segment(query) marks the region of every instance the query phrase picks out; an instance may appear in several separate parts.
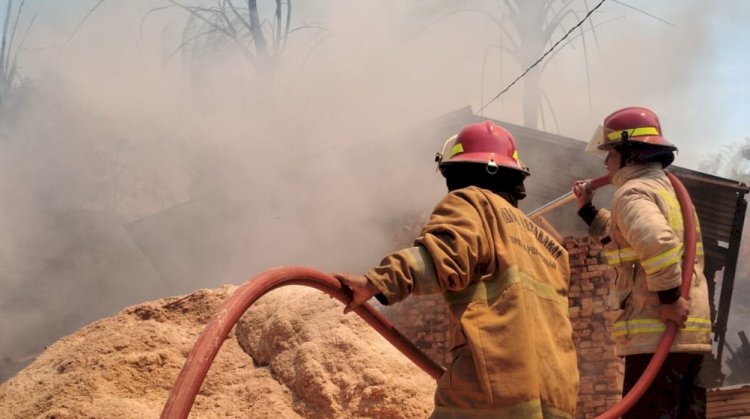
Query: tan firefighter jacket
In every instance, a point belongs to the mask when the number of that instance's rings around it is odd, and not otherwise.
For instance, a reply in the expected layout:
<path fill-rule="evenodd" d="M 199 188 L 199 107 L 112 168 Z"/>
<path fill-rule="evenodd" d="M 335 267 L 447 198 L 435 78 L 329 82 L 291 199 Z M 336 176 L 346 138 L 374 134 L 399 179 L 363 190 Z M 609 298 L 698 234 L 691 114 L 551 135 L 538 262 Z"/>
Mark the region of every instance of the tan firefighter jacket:
<path fill-rule="evenodd" d="M 379 266 L 369 271 L 366 276 L 380 291 L 379 299 L 386 304 L 393 304 L 412 294 L 442 293 L 450 308 L 452 363 L 439 381 L 435 396 L 434 418 L 466 418 L 481 417 L 504 418 L 565 418 L 574 416 L 579 380 L 568 310 L 569 265 L 567 251 L 516 208 L 494 193 L 474 186 L 450 192 L 436 207 L 413 247 L 398 251 L 384 258 Z"/>
<path fill-rule="evenodd" d="M 660 304 L 657 292 L 681 286 L 684 225 L 679 202 L 669 180 L 659 164 L 627 166 L 615 172 L 612 182 L 616 189 L 612 202 L 612 211 L 600 209 L 588 230 L 593 237 L 609 237 L 610 241 L 603 246 L 608 262 L 616 272 L 615 282 L 611 288 L 610 307 L 620 311 L 613 330 L 619 356 L 654 352 L 665 329 L 665 324 L 660 320 L 659 311 Z M 689 315 L 686 328 L 680 329 L 671 348 L 670 352 L 707 352 L 711 350 L 710 336 L 711 330 L 707 285 L 703 272 L 704 262 L 703 249 L 697 217 L 697 254 L 689 300 Z"/>

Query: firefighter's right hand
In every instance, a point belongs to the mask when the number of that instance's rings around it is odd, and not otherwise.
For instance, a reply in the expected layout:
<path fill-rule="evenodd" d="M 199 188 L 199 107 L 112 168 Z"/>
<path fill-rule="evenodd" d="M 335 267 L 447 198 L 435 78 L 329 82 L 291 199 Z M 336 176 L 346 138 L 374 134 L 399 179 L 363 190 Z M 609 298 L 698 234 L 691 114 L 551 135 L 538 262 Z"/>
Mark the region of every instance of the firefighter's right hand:
<path fill-rule="evenodd" d="M 589 180 L 578 180 L 573 183 L 572 192 L 576 198 L 579 209 L 586 204 L 591 202 L 593 197 L 593 191 L 589 183 Z"/>
<path fill-rule="evenodd" d="M 380 291 L 364 276 L 360 275 L 353 275 L 340 273 L 336 273 L 332 275 L 338 279 L 341 283 L 351 291 L 352 296 L 344 310 L 345 314 L 355 309 L 363 304 Z"/>

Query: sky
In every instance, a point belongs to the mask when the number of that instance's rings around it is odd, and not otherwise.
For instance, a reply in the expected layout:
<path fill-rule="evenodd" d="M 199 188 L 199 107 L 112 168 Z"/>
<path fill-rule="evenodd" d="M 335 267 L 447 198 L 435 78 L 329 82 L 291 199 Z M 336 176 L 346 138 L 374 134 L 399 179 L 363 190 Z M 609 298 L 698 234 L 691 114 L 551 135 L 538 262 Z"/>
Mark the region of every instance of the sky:
<path fill-rule="evenodd" d="M 705 8 L 705 2 L 677 0 L 654 2 L 644 0 L 614 1 L 609 0 L 590 18 L 596 25 L 595 36 L 588 36 L 588 57 L 592 102 L 590 107 L 582 62 L 584 58 L 580 43 L 556 53 L 543 78 L 543 86 L 554 107 L 559 126 L 550 123 L 546 130 L 587 141 L 595 126 L 610 112 L 620 107 L 638 104 L 653 108 L 661 118 L 665 132 L 681 149 L 680 164 L 694 168 L 706 154 L 749 136 L 748 101 L 742 100 L 750 89 L 750 82 L 745 72 L 750 55 L 744 43 L 750 34 L 750 30 L 744 23 L 750 14 L 750 5 L 740 0 L 719 0 Z M 469 104 L 478 110 L 523 70 L 515 64 L 499 69 L 492 57 L 482 63 L 471 49 L 445 45 L 443 26 L 468 25 L 469 30 L 451 34 L 455 43 L 477 44 L 479 51 L 494 43 L 495 31 L 486 19 L 470 13 L 458 13 L 431 26 L 436 17 L 462 6 L 466 9 L 481 8 L 497 15 L 501 9 L 492 1 L 442 2 L 438 0 L 420 0 L 408 9 L 393 2 L 361 2 L 356 5 L 333 1 L 322 7 L 305 3 L 295 4 L 295 13 L 305 14 L 304 21 L 321 21 L 345 15 L 350 19 L 329 30 L 328 38 L 338 38 L 332 44 L 350 54 L 359 54 L 364 60 L 383 61 L 398 67 L 406 81 L 432 88 L 442 83 L 448 103 L 440 105 L 448 110 L 452 99 L 457 107 Z M 26 10 L 38 13 L 28 44 L 30 51 L 24 51 L 19 61 L 30 63 L 24 74 L 33 74 L 46 66 L 35 66 L 31 63 L 50 52 L 60 53 L 58 65 L 66 65 L 65 51 L 86 47 L 91 56 L 105 57 L 113 42 L 144 44 L 138 21 L 146 12 L 166 3 L 157 1 L 126 2 L 111 0 L 99 6 L 90 19 L 72 35 L 83 16 L 99 1 L 83 0 L 61 2 L 50 0 L 28 0 Z M 520 124 L 519 102 L 523 84 L 519 83 L 483 113 L 487 116 Z M 120 13 L 121 24 L 99 28 L 96 21 L 105 22 L 107 13 L 116 10 Z M 432 77 L 416 62 L 419 58 L 444 67 Z M 92 34 L 108 28 L 111 32 L 98 40 L 98 49 L 85 42 Z M 585 11 L 582 3 L 574 7 L 580 18 Z M 369 28 L 358 19 L 365 19 L 379 28 Z M 445 69 L 452 65 L 462 69 L 454 72 Z M 379 29 L 389 30 L 393 31 L 381 37 Z M 425 104 L 417 98 L 411 107 Z M 423 77 L 427 80 L 408 80 L 412 77 Z M 176 18 L 165 24 L 176 26 Z M 701 120 L 700 129 L 695 126 L 695 120 Z M 457 84 L 456 75 L 465 79 Z M 71 35 L 64 47 L 58 47 Z M 488 74 L 481 81 L 482 71 Z M 565 22 L 570 26 L 575 18 Z M 436 52 L 446 46 L 444 53 Z"/>
<path fill-rule="evenodd" d="M 494 50 L 500 32 L 489 16 L 500 16 L 502 2 L 473 0 L 324 0 L 293 2 L 293 34 L 271 77 L 258 85 L 250 61 L 224 43 L 196 49 L 178 47 L 185 41 L 187 14 L 156 0 L 109 0 L 99 4 L 96 0 L 26 0 L 21 29 L 35 18 L 17 58 L 20 78 L 14 100 L 5 104 L 0 132 L 0 288 L 0 336 L 14 336 L 0 342 L 0 356 L 25 356 L 89 322 L 143 301 L 244 280 L 251 273 L 281 264 L 302 264 L 328 271 L 362 271 L 393 247 L 393 235 L 386 230 L 430 209 L 444 190 L 430 163 L 413 171 L 393 134 L 468 105 L 477 111 L 526 68 Z M 750 136 L 750 82 L 747 75 L 750 3 L 742 0 L 683 0 L 607 2 L 592 17 L 595 28 L 545 60 L 541 86 L 551 105 L 546 107 L 544 130 L 586 142 L 606 115 L 622 106 L 647 106 L 660 116 L 665 137 L 681 149 L 675 164 L 695 170 L 705 158 Z M 523 80 L 483 110 L 483 116 L 522 125 Z M 388 190 L 411 199 L 382 200 Z M 584 1 L 575 2 L 576 17 L 586 14 Z"/>
<path fill-rule="evenodd" d="M 719 0 L 709 4 L 695 0 L 676 0 L 653 2 L 644 0 L 614 1 L 609 0 L 590 18 L 597 26 L 592 37 L 589 32 L 587 54 L 591 89 L 587 85 L 581 63 L 584 59 L 580 41 L 556 54 L 544 74 L 542 86 L 552 103 L 559 124 L 550 123 L 543 129 L 574 138 L 588 141 L 596 125 L 610 112 L 620 107 L 639 105 L 653 108 L 661 118 L 665 135 L 680 147 L 679 165 L 695 169 L 705 156 L 750 136 L 749 104 L 750 80 L 745 71 L 750 60 L 750 52 L 745 43 L 750 37 L 750 29 L 745 23 L 750 15 L 750 5 L 741 0 Z M 472 13 L 458 13 L 432 26 L 437 17 L 460 7 L 484 10 L 498 14 L 501 9 L 492 1 L 449 2 L 436 0 L 420 0 L 411 7 L 399 6 L 394 2 L 360 2 L 354 5 L 332 1 L 321 7 L 303 2 L 295 5 L 295 12 L 306 15 L 299 22 L 320 22 L 348 15 L 348 19 L 328 28 L 327 43 L 352 58 L 382 63 L 389 66 L 380 77 L 387 94 L 390 86 L 403 89 L 399 83 L 412 83 L 413 88 L 442 89 L 444 94 L 438 96 L 435 92 L 415 97 L 415 92 L 404 92 L 404 96 L 413 98 L 405 108 L 423 107 L 426 115 L 470 104 L 477 111 L 524 69 L 515 64 L 499 67 L 490 54 L 489 59 L 477 60 L 498 35 L 487 19 Z M 85 41 L 96 32 L 110 30 L 105 39 L 125 45 L 139 37 L 137 22 L 145 12 L 165 3 L 157 1 L 134 2 L 106 1 L 66 44 L 63 51 L 86 47 L 91 56 L 106 57 L 112 45 L 99 42 L 97 49 Z M 97 1 L 74 1 L 30 0 L 26 7 L 39 13 L 30 37 L 37 33 L 41 39 L 29 42 L 29 46 L 50 47 L 58 54 L 63 36 L 70 34 Z M 522 123 L 519 102 L 523 86 L 522 81 L 485 110 L 484 115 L 517 124 Z M 97 21 L 106 22 L 107 13 L 116 10 L 120 13 L 121 25 L 100 28 Z M 450 34 L 452 45 L 447 44 L 444 28 L 452 25 L 465 29 Z M 25 51 L 20 61 L 36 59 L 46 51 Z M 580 2 L 575 9 L 579 18 L 586 12 Z M 57 65 L 68 65 L 64 52 Z M 159 24 L 146 21 L 145 31 Z M 402 80 L 392 83 L 397 70 Z M 440 66 L 440 70 L 426 70 L 429 65 Z M 163 21 L 177 27 L 176 19 Z M 150 41 L 140 40 L 139 49 Z M 587 89 L 593 99 L 589 105 Z M 28 68 L 29 75 L 39 70 Z M 123 6 L 126 2 L 140 7 Z M 565 22 L 570 27 L 575 18 Z M 348 70 L 362 71 L 354 66 Z"/>

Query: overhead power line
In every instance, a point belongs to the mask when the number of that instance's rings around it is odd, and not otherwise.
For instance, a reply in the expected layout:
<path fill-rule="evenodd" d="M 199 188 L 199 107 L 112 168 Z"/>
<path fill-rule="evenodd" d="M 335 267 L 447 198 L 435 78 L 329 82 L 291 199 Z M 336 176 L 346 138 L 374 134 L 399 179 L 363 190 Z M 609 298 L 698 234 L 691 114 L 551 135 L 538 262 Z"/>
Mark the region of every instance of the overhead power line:
<path fill-rule="evenodd" d="M 587 13 L 577 24 L 570 29 L 541 56 L 501 91 L 479 109 L 478 113 L 480 113 L 488 106 L 511 88 L 515 84 L 525 76 L 529 71 L 542 62 L 545 57 L 549 54 L 576 29 L 582 25 L 590 16 L 596 10 L 607 0 L 600 0 L 600 2 L 589 11 Z"/>

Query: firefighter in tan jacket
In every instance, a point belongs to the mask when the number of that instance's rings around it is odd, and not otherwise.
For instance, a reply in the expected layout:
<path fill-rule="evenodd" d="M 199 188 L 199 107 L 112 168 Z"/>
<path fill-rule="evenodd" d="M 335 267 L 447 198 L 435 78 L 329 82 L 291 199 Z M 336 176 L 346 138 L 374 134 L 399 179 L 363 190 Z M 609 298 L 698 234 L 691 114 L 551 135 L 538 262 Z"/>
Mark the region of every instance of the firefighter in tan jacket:
<path fill-rule="evenodd" d="M 569 265 L 567 251 L 517 209 L 517 201 L 525 197 L 524 180 L 528 172 L 519 161 L 514 139 L 505 129 L 487 121 L 468 126 L 447 142 L 438 158 L 440 168 L 450 192 L 437 205 L 413 246 L 393 253 L 363 276 L 340 274 L 335 275 L 354 292 L 346 311 L 355 308 L 373 296 L 386 305 L 397 303 L 410 295 L 442 294 L 452 314 L 450 328 L 452 361 L 437 385 L 433 418 L 573 418 L 577 400 L 578 380 L 577 363 L 568 311 Z"/>
<path fill-rule="evenodd" d="M 601 240 L 608 263 L 614 268 L 617 277 L 611 287 L 610 308 L 618 310 L 620 315 L 612 326 L 618 354 L 626 359 L 623 395 L 629 391 L 641 376 L 657 347 L 665 328 L 665 321 L 674 321 L 680 328 L 662 368 L 645 394 L 624 417 L 629 418 L 682 418 L 705 417 L 706 390 L 697 382 L 704 353 L 711 351 L 710 335 L 711 331 L 707 286 L 703 272 L 704 260 L 699 228 L 693 277 L 688 300 L 680 296 L 684 229 L 680 204 L 663 168 L 672 163 L 676 147 L 663 138 L 659 120 L 653 112 L 645 108 L 631 107 L 614 112 L 605 119 L 603 134 L 599 148 L 608 152 L 605 162 L 612 185 L 616 188 L 610 210 L 596 209 L 581 181 L 574 183 L 574 193 L 578 196 L 579 214 L 589 226 L 590 235 Z"/>

